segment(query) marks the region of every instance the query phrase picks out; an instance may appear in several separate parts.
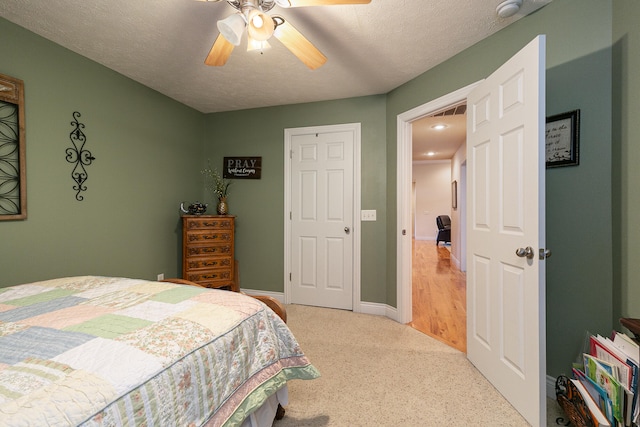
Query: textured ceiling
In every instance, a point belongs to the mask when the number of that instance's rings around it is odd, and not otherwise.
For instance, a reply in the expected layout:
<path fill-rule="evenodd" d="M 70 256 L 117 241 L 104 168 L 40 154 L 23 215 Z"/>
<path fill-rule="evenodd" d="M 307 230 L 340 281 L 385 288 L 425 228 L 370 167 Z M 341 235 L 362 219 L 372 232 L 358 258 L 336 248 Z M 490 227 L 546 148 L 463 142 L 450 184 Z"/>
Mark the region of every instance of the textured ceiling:
<path fill-rule="evenodd" d="M 282 15 L 328 57 L 327 64 L 312 72 L 276 40 L 270 40 L 271 48 L 263 53 L 245 51 L 246 41 L 234 50 L 224 67 L 205 66 L 204 61 L 218 33 L 216 22 L 237 11 L 225 2 L 205 2 L 186 0 L 0 0 L 0 16 L 204 113 L 327 100 L 386 93 L 547 3 L 552 0 L 526 0 L 516 16 L 504 19 L 496 16 L 496 7 L 503 0 L 375 0 L 365 5 L 319 6 L 284 9 L 276 7 L 269 13 Z"/>

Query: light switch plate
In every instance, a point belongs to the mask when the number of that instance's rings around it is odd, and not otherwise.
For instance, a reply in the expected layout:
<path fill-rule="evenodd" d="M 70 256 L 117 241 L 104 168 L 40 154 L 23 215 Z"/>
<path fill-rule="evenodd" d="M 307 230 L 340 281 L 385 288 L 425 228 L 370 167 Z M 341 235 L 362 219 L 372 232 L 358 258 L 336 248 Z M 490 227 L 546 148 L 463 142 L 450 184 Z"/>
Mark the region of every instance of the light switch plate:
<path fill-rule="evenodd" d="M 376 221 L 376 210 L 361 210 L 361 221 Z"/>

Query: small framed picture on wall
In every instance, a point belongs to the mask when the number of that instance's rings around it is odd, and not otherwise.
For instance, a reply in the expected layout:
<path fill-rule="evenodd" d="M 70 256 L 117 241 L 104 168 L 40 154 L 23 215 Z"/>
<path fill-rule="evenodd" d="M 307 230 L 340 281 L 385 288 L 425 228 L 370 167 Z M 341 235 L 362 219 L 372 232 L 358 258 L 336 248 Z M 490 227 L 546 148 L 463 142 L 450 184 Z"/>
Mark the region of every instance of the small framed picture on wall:
<path fill-rule="evenodd" d="M 452 207 L 455 211 L 457 208 L 457 180 L 454 180 L 452 183 Z"/>
<path fill-rule="evenodd" d="M 546 149 L 546 168 L 550 168 L 564 166 L 574 166 L 579 164 L 579 139 L 580 117 L 580 110 L 575 110 L 569 112 L 551 116 L 546 119 L 545 141 Z"/>

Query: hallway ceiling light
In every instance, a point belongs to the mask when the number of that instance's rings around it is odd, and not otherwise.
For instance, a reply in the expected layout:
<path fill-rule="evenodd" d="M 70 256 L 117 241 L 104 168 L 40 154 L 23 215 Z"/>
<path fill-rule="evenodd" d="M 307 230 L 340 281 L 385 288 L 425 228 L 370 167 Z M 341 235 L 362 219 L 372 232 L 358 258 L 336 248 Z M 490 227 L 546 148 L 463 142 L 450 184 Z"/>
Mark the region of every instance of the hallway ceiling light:
<path fill-rule="evenodd" d="M 447 128 L 448 126 L 444 124 L 438 124 L 431 126 L 432 129 L 437 130 L 443 130 Z"/>

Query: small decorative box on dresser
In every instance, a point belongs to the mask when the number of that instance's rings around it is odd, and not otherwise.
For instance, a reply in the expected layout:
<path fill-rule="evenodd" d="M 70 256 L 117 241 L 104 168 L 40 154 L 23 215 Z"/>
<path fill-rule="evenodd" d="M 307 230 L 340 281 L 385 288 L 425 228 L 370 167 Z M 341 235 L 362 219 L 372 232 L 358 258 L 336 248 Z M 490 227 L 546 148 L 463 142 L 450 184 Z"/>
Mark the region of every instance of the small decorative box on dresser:
<path fill-rule="evenodd" d="M 234 225 L 235 217 L 230 215 L 183 215 L 183 278 L 210 288 L 222 288 L 239 292 L 239 285 L 236 277 L 234 265 Z"/>

